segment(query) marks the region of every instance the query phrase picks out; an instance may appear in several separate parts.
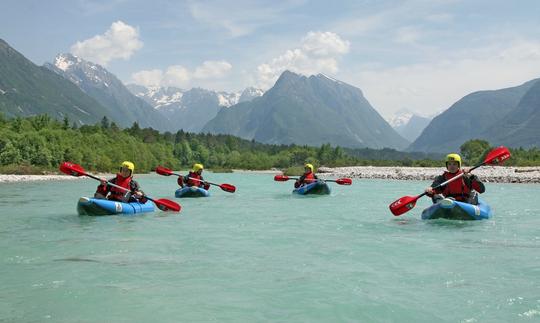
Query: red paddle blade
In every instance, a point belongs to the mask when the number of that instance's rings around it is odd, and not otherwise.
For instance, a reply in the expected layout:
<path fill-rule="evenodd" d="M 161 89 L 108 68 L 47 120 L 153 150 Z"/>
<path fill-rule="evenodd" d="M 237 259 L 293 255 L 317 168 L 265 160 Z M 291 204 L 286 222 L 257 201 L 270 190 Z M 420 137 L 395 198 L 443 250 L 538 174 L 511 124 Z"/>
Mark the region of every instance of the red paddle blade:
<path fill-rule="evenodd" d="M 418 196 L 413 197 L 411 196 L 405 196 L 395 201 L 389 205 L 390 211 L 396 216 L 398 216 L 407 212 L 413 208 L 414 208 L 418 199 Z"/>
<path fill-rule="evenodd" d="M 335 181 L 335 182 L 340 185 L 352 185 L 352 179 L 348 178 L 340 178 Z"/>
<path fill-rule="evenodd" d="M 170 176 L 172 173 L 173 172 L 169 169 L 161 166 L 157 166 L 155 170 L 156 173 L 162 175 L 166 176 Z"/>
<path fill-rule="evenodd" d="M 284 181 L 288 181 L 289 179 L 289 177 L 285 175 L 275 175 L 274 180 L 277 181 L 283 182 Z"/>
<path fill-rule="evenodd" d="M 218 186 L 222 189 L 222 190 L 227 192 L 234 193 L 236 191 L 236 187 L 230 184 L 222 184 Z"/>
<path fill-rule="evenodd" d="M 498 164 L 502 164 L 503 162 L 511 157 L 511 153 L 510 153 L 509 149 L 503 146 L 501 146 L 496 148 L 489 152 L 484 161 L 487 164 L 491 164 L 493 165 Z"/>
<path fill-rule="evenodd" d="M 167 211 L 180 212 L 181 208 L 181 206 L 177 203 L 176 202 L 165 199 L 160 199 L 156 200 L 153 200 L 155 204 L 159 209 L 163 211 Z"/>
<path fill-rule="evenodd" d="M 64 162 L 59 166 L 59 170 L 66 174 L 73 176 L 77 176 L 77 177 L 85 175 L 85 171 L 83 167 L 77 164 L 76 164 L 69 162 Z"/>

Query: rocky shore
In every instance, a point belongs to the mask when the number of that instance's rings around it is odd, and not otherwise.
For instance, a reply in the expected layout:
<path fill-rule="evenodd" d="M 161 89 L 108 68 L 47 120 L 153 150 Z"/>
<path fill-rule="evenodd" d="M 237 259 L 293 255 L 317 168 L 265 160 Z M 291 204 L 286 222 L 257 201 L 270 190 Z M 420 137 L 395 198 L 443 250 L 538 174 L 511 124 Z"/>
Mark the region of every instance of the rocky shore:
<path fill-rule="evenodd" d="M 0 174 L 0 183 L 13 183 L 18 182 L 39 181 L 62 180 L 68 180 L 77 179 L 79 178 L 67 175 L 10 175 Z"/>
<path fill-rule="evenodd" d="M 438 175 L 443 174 L 444 168 L 416 167 L 384 167 L 362 166 L 355 166 L 353 167 L 340 167 L 334 168 L 320 167 L 318 171 L 321 178 L 330 177 L 344 177 L 357 178 L 380 179 L 403 180 L 426 180 L 431 181 Z M 487 182 L 510 183 L 540 183 L 540 167 L 503 167 L 483 166 L 473 171 L 482 181 Z"/>
<path fill-rule="evenodd" d="M 338 168 L 320 167 L 316 173 L 322 178 L 331 178 L 342 177 L 376 179 L 403 180 L 432 180 L 438 175 L 442 174 L 444 168 L 416 167 L 385 167 L 363 166 L 356 166 L 352 167 L 336 167 Z M 540 167 L 502 167 L 484 166 L 473 171 L 483 182 L 514 183 L 540 183 Z M 0 183 L 9 183 L 33 181 L 64 180 L 73 180 L 83 178 L 64 175 L 6 175 L 0 174 Z M 279 170 L 257 171 L 246 171 L 244 170 L 240 172 L 269 173 L 279 173 Z M 98 176 L 110 178 L 112 174 L 99 174 Z"/>

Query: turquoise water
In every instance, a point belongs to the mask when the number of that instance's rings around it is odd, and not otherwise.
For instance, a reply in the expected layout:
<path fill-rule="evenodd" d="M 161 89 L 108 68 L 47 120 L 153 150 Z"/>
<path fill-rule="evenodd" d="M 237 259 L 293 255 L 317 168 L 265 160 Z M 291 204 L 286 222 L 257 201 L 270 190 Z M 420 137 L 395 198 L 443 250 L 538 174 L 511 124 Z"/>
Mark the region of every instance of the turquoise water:
<path fill-rule="evenodd" d="M 259 322 L 270 321 L 303 322 L 533 322 L 540 321 L 540 207 L 537 199 L 540 194 L 540 185 L 487 184 L 485 198 L 496 212 L 492 220 L 471 222 L 421 221 L 420 212 L 430 203 L 427 198 L 421 199 L 413 210 L 398 218 L 388 212 L 388 204 L 401 196 L 419 194 L 429 182 L 365 180 L 355 180 L 352 186 L 332 185 L 332 196 L 298 197 L 291 194 L 292 182 L 274 182 L 271 174 L 210 174 L 205 177 L 216 183 L 231 183 L 238 187 L 234 195 L 213 187 L 210 198 L 174 199 L 175 178 L 141 174 L 138 179 L 146 193 L 155 198 L 169 198 L 183 204 L 181 214 L 157 212 L 135 217 L 110 216 L 98 217 L 78 216 L 74 208 L 79 197 L 91 195 L 98 183 L 92 180 L 0 184 L 0 250 L 0 321 L 33 322 L 209 322 Z"/>

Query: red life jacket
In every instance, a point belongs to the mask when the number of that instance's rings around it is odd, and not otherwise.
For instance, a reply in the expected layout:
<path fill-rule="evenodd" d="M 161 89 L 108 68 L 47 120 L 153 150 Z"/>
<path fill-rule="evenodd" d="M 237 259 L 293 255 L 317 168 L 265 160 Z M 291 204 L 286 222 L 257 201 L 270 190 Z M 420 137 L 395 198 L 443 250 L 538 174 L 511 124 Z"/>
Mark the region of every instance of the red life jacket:
<path fill-rule="evenodd" d="M 203 179 L 202 176 L 195 172 L 189 172 L 188 176 L 189 178 L 186 183 L 188 187 L 189 186 L 196 186 L 198 187 L 203 185 L 202 182 Z"/>
<path fill-rule="evenodd" d="M 314 173 L 312 172 L 308 172 L 310 173 L 304 174 L 305 178 L 304 176 L 304 182 L 307 183 L 312 183 L 315 179 Z"/>
<path fill-rule="evenodd" d="M 298 180 L 294 183 L 294 187 L 297 188 L 303 185 L 311 183 L 315 181 L 316 180 L 315 176 L 313 172 L 308 172 L 310 173 L 304 173 L 299 180 Z"/>
<path fill-rule="evenodd" d="M 124 197 L 131 190 L 130 183 L 131 185 L 132 176 L 130 176 L 126 178 L 123 177 L 119 174 L 118 173 L 115 179 L 115 184 L 122 187 L 126 188 L 128 191 L 122 190 L 116 187 L 112 186 L 111 186 L 110 190 L 110 194 L 107 199 L 111 200 L 122 201 Z"/>
<path fill-rule="evenodd" d="M 461 178 L 447 184 L 444 188 L 440 193 L 447 197 L 452 197 L 459 201 L 465 201 L 468 199 L 471 188 L 467 184 L 463 176 Z M 463 173 L 460 169 L 455 173 L 449 173 L 447 170 L 443 175 L 445 181 L 450 179 Z"/>

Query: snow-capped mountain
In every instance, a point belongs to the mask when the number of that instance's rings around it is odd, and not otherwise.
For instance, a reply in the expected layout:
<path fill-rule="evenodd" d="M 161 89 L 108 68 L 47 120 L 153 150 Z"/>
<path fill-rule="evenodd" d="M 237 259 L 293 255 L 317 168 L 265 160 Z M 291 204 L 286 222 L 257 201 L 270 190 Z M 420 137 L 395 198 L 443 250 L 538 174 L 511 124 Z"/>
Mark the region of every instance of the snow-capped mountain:
<path fill-rule="evenodd" d="M 185 90 L 173 87 L 146 87 L 134 84 L 130 84 L 126 86 L 133 94 L 147 102 L 163 114 L 178 127 L 191 132 L 199 132 L 208 121 L 215 117 L 221 108 L 225 107 L 227 108 L 240 102 L 253 100 L 252 99 L 262 95 L 264 91 L 253 88 L 248 88 L 241 92 L 228 93 L 223 91 L 219 92 L 198 88 L 194 88 L 189 90 Z"/>
<path fill-rule="evenodd" d="M 55 57 L 54 64 L 44 63 L 45 67 L 55 72 L 76 85 L 84 92 L 108 109 L 113 121 L 124 127 L 130 126 L 136 121 L 142 127 L 150 127 L 160 130 L 174 130 L 173 126 L 167 118 L 157 111 L 149 104 L 131 93 L 117 77 L 99 65 L 85 60 L 70 54 L 60 54 Z"/>
<path fill-rule="evenodd" d="M 274 144 L 301 144 L 319 146 L 326 143 L 353 148 L 382 148 L 386 147 L 399 149 L 407 146 L 408 142 L 403 138 L 380 116 L 363 95 L 360 89 L 322 74 L 307 76 L 301 75 L 288 71 L 284 71 L 271 89 L 265 92 L 263 96 L 247 102 L 242 102 L 226 109 L 221 109 L 215 118 L 209 121 L 203 128 L 203 132 L 229 134 L 260 142 Z"/>
<path fill-rule="evenodd" d="M 394 128 L 406 125 L 414 114 L 413 112 L 409 110 L 404 108 L 399 110 L 390 117 L 386 118 L 387 122 Z"/>
<path fill-rule="evenodd" d="M 433 118 L 421 116 L 407 109 L 400 109 L 393 115 L 387 119 L 388 123 L 402 136 L 406 139 L 412 142 L 418 137 Z"/>
<path fill-rule="evenodd" d="M 237 102 L 238 103 L 250 101 L 254 99 L 255 98 L 260 97 L 264 94 L 263 90 L 252 87 L 247 87 L 241 94 Z"/>

